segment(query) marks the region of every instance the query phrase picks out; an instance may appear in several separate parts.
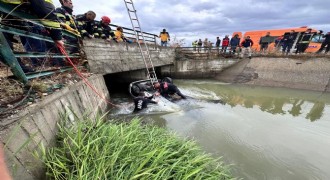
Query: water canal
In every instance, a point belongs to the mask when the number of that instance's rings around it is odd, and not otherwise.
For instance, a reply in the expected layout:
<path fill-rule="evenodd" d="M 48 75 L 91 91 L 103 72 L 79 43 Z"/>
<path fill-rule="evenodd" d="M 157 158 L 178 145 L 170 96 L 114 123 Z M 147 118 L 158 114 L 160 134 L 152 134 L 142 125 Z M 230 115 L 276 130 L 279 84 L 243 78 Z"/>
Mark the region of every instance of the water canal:
<path fill-rule="evenodd" d="M 161 102 L 157 105 L 152 105 L 144 112 L 137 114 L 146 120 L 175 132 L 181 136 L 195 139 L 207 152 L 211 153 L 216 157 L 222 156 L 226 164 L 232 164 L 232 171 L 234 175 L 245 179 L 328 179 L 330 175 L 330 95 L 317 92 L 277 88 L 255 87 L 240 85 L 227 84 L 215 81 L 197 80 L 175 80 L 174 83 L 181 89 L 183 93 L 194 98 L 189 100 L 183 100 L 173 103 L 165 103 Z M 112 99 L 126 106 L 131 99 L 126 94 L 114 93 Z M 126 117 L 135 116 L 130 113 L 134 107 L 120 109 L 113 112 L 115 116 Z"/>

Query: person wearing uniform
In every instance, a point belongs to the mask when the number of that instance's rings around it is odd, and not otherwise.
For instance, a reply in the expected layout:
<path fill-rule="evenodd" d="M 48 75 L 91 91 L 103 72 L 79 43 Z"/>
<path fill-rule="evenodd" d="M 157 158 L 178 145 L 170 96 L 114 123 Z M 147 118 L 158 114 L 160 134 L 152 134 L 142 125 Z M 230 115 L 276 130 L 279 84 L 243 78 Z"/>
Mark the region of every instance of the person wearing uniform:
<path fill-rule="evenodd" d="M 157 104 L 157 101 L 153 100 L 152 100 L 154 96 L 147 97 L 144 92 L 140 92 L 138 97 L 135 97 L 134 99 L 134 103 L 135 107 L 133 112 L 137 112 L 142 110 L 143 109 L 147 108 L 147 105 L 150 103 Z"/>
<path fill-rule="evenodd" d="M 167 99 L 171 98 L 170 97 L 170 95 L 174 95 L 175 94 L 179 95 L 182 99 L 186 99 L 186 96 L 182 94 L 178 88 L 174 84 L 165 82 L 159 83 L 160 82 L 156 82 L 153 84 L 155 89 L 157 89 L 160 94 L 161 95 Z"/>
<path fill-rule="evenodd" d="M 60 0 L 61 5 L 63 5 L 59 8 L 56 8 L 55 12 L 60 22 L 62 28 L 72 33 L 76 36 L 76 38 L 71 37 L 67 36 L 64 36 L 64 39 L 69 43 L 75 45 L 79 45 L 78 43 L 78 39 L 77 37 L 81 37 L 76 24 L 75 19 L 73 16 L 73 5 L 71 0 Z M 79 52 L 79 48 L 77 47 L 68 47 L 70 53 L 77 53 Z"/>
<path fill-rule="evenodd" d="M 53 0 L 28 0 L 28 1 L 33 12 L 39 19 L 40 17 L 40 21 L 49 32 L 50 37 L 55 41 L 53 42 L 63 45 L 64 43 L 62 39 L 62 36 L 60 24 L 55 13 L 54 14 L 55 7 L 52 1 Z M 12 4 L 20 6 L 22 4 L 26 2 L 25 0 L 0 0 L 5 3 Z"/>
<path fill-rule="evenodd" d="M 78 29 L 82 38 L 86 37 L 91 38 L 95 37 L 93 35 L 94 20 L 96 16 L 95 12 L 91 11 L 89 11 L 84 14 L 78 15 L 76 16 L 77 26 L 78 24 Z"/>
<path fill-rule="evenodd" d="M 111 19 L 107 16 L 103 16 L 102 15 L 101 20 L 99 23 L 95 23 L 94 27 L 93 28 L 93 33 L 95 38 L 100 38 L 104 39 L 108 41 L 110 41 L 116 36 L 109 25 L 111 23 Z"/>
<path fill-rule="evenodd" d="M 78 36 L 80 36 L 76 25 L 75 20 L 72 13 L 73 13 L 73 5 L 71 0 L 60 0 L 61 5 L 63 5 L 59 8 L 56 8 L 55 12 L 60 22 L 62 28 L 67 30 L 77 35 Z"/>
<path fill-rule="evenodd" d="M 161 40 L 161 46 L 163 46 L 167 47 L 167 42 L 170 41 L 170 36 L 168 32 L 166 32 L 166 29 L 163 29 L 163 30 L 160 34 L 159 36 Z"/>

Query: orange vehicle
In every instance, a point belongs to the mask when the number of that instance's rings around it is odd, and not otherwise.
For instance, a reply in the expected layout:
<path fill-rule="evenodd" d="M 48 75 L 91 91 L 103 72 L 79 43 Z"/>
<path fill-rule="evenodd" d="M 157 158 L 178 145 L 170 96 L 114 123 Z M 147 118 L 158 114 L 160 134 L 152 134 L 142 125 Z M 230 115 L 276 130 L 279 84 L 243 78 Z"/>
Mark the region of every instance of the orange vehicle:
<path fill-rule="evenodd" d="M 284 34 L 289 33 L 293 29 L 296 33 L 296 39 L 292 49 L 292 52 L 295 48 L 296 44 L 300 39 L 302 36 L 302 34 L 310 27 L 305 26 L 298 28 L 274 29 L 266 30 L 249 31 L 245 32 L 243 36 L 241 32 L 234 32 L 233 35 L 238 34 L 242 41 L 242 37 L 246 37 L 249 36 L 253 40 L 254 44 L 251 48 L 256 51 L 260 51 L 260 47 L 259 42 L 260 38 L 266 35 L 267 32 L 270 32 L 270 36 L 274 38 L 274 42 L 272 43 L 268 46 L 268 50 L 271 51 L 275 49 L 275 39 L 281 36 L 284 36 Z M 315 52 L 319 50 L 321 45 L 323 41 L 323 39 L 321 35 L 316 32 L 319 30 L 313 29 L 312 28 L 312 32 L 315 33 L 313 36 L 311 41 L 308 47 L 305 52 Z"/>

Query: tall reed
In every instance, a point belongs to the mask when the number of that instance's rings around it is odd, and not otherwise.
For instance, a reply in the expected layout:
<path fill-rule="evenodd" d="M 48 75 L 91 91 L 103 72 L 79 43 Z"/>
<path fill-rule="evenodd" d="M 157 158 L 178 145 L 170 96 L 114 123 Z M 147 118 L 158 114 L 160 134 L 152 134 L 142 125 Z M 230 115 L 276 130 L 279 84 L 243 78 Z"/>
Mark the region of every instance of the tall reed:
<path fill-rule="evenodd" d="M 164 129 L 147 125 L 141 125 L 138 118 L 134 118 L 130 123 L 111 123 L 100 120 L 93 121 L 79 121 L 73 126 L 59 125 L 58 146 L 47 150 L 43 148 L 43 160 L 47 168 L 47 176 L 51 179 L 78 179 L 82 180 L 105 179 L 192 179 L 231 179 L 232 177 L 229 172 L 229 168 L 224 166 L 218 159 L 213 159 L 210 155 L 206 154 L 197 146 L 195 142 L 182 139 Z"/>

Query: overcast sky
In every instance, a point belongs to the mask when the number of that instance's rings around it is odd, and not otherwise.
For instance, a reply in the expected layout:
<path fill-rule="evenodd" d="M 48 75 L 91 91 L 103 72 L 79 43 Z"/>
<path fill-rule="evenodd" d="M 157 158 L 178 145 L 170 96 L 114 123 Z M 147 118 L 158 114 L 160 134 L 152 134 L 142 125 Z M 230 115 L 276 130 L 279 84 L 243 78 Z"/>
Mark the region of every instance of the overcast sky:
<path fill-rule="evenodd" d="M 165 27 L 173 39 L 175 35 L 179 39 L 185 39 L 186 46 L 190 46 L 193 40 L 208 38 L 214 42 L 217 36 L 223 37 L 227 34 L 231 36 L 234 31 L 242 31 L 285 28 L 305 26 L 323 30 L 326 32 L 330 31 L 330 0 L 234 0 L 220 1 L 218 0 L 133 0 L 141 26 L 143 31 L 158 34 Z M 89 10 L 95 11 L 97 15 L 96 20 L 100 20 L 101 16 L 106 15 L 110 17 L 112 21 L 111 23 L 125 27 L 132 28 L 129 20 L 124 1 L 120 0 L 72 0 L 74 5 L 74 14 L 82 14 Z M 55 1 L 56 6 L 60 6 L 59 2 Z"/>

